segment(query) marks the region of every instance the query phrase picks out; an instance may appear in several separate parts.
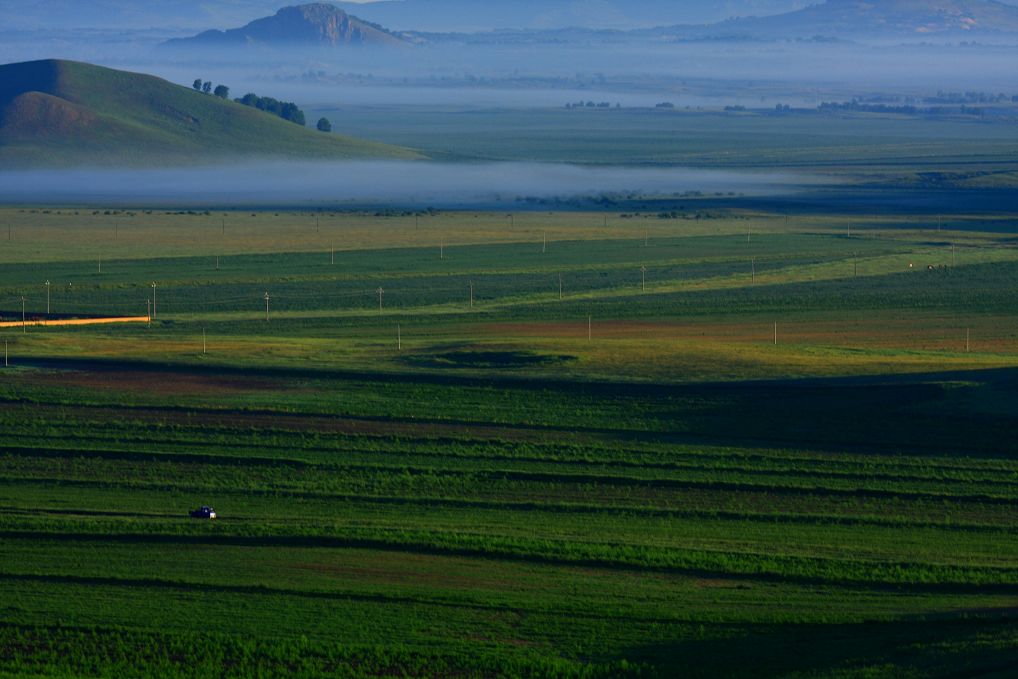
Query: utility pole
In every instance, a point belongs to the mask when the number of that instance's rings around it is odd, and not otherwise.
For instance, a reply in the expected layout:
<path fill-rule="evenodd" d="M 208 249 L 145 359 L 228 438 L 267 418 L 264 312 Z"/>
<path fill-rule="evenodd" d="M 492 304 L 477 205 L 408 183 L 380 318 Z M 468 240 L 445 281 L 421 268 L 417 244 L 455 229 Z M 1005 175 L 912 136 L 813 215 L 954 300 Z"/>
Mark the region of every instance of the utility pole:
<path fill-rule="evenodd" d="M 444 238 L 440 238 L 440 259 L 444 259 Z"/>
<path fill-rule="evenodd" d="M 155 282 L 151 282 L 152 294 L 152 299 L 151 301 L 152 305 L 151 310 L 151 314 L 150 318 L 155 318 L 157 313 L 156 304 L 156 288 L 157 286 Z"/>
<path fill-rule="evenodd" d="M 206 332 L 204 326 L 202 329 L 203 355 L 206 355 L 207 351 L 206 338 Z"/>
<path fill-rule="evenodd" d="M 267 290 L 264 294 L 265 306 L 265 319 L 267 323 L 269 320 L 269 304 L 270 296 Z"/>
<path fill-rule="evenodd" d="M 645 229 L 644 247 L 648 247 L 649 241 L 649 230 L 646 226 Z"/>
<path fill-rule="evenodd" d="M 27 326 L 25 308 L 25 303 L 26 301 L 24 296 L 21 297 L 22 308 L 23 330 L 23 334 L 27 334 Z"/>
<path fill-rule="evenodd" d="M 563 281 L 562 274 L 559 274 L 558 278 L 559 288 L 559 301 L 561 301 L 563 297 Z"/>
<path fill-rule="evenodd" d="M 546 232 L 547 231 L 543 232 L 543 233 L 542 254 L 546 253 L 546 240 L 547 242 L 546 236 Z"/>
<path fill-rule="evenodd" d="M 474 285 L 472 281 L 469 284 L 469 304 L 470 308 L 474 308 Z"/>
<path fill-rule="evenodd" d="M 752 277 L 752 282 L 755 283 L 755 257 L 753 257 L 752 259 L 751 257 Z"/>
<path fill-rule="evenodd" d="M 9 364 L 8 359 L 8 342 L 5 338 L 5 366 L 6 368 Z"/>
<path fill-rule="evenodd" d="M 588 317 L 588 342 L 591 341 L 592 333 L 592 318 L 589 314 Z"/>
<path fill-rule="evenodd" d="M 956 267 L 955 266 L 956 261 L 956 257 L 955 244 L 952 243 L 952 268 Z"/>
<path fill-rule="evenodd" d="M 221 217 L 221 233 L 224 237 L 225 235 L 225 217 Z"/>
<path fill-rule="evenodd" d="M 857 253 L 853 253 L 853 276 L 856 277 L 857 275 Z"/>
<path fill-rule="evenodd" d="M 966 330 L 966 352 L 968 353 L 970 350 L 970 330 L 968 327 Z"/>
<path fill-rule="evenodd" d="M 101 252 L 98 256 L 98 273 L 100 274 L 102 273 L 101 264 Z"/>
<path fill-rule="evenodd" d="M 642 278 L 641 283 L 642 292 L 646 292 L 646 274 L 647 268 L 644 264 L 641 267 L 641 274 Z"/>
<path fill-rule="evenodd" d="M 152 314 L 152 300 L 147 298 L 146 300 L 147 312 L 147 322 L 149 327 L 151 326 Z"/>
<path fill-rule="evenodd" d="M 397 325 L 397 350 L 401 352 L 401 334 L 400 325 L 397 321 L 396 327 Z"/>
<path fill-rule="evenodd" d="M 774 325 L 774 329 L 773 342 L 776 347 L 777 345 L 778 338 L 777 329 L 777 324 L 775 321 Z"/>
<path fill-rule="evenodd" d="M 316 214 L 316 233 L 318 233 L 320 229 L 319 224 L 319 215 Z"/>
<path fill-rule="evenodd" d="M 49 280 L 46 280 L 45 283 L 47 294 L 47 315 L 51 314 L 50 299 L 50 292 L 51 284 Z"/>
<path fill-rule="evenodd" d="M 335 250 L 334 243 L 331 244 L 330 253 L 331 257 L 330 262 L 330 264 L 334 265 L 335 263 Z"/>
<path fill-rule="evenodd" d="M 383 308 L 383 299 L 384 291 L 381 285 L 376 291 L 378 295 L 379 305 L 379 311 L 382 312 Z"/>

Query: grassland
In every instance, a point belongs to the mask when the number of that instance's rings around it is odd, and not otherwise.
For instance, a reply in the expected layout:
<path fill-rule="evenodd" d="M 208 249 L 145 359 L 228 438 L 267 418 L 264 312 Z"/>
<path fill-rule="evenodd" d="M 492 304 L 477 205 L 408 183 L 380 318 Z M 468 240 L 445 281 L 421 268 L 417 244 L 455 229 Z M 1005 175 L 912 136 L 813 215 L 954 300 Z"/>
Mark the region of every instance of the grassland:
<path fill-rule="evenodd" d="M 650 165 L 669 164 L 708 168 L 765 168 L 791 172 L 802 170 L 861 183 L 901 189 L 928 186 L 1012 188 L 1018 184 L 1015 162 L 1016 142 L 1011 121 L 990 121 L 973 116 L 929 118 L 888 114 L 830 114 L 803 112 L 794 114 L 728 113 L 715 110 L 582 109 L 584 110 L 421 107 L 365 107 L 321 108 L 321 112 L 350 135 L 418 149 L 434 158 L 564 162 L 598 164 L 606 162 Z"/>
<path fill-rule="evenodd" d="M 0 65 L 0 162 L 4 167 L 133 166 L 160 167 L 197 164 L 234 163 L 253 158 L 337 160 L 371 158 L 415 158 L 419 156 L 408 150 L 339 135 L 326 135 L 235 102 L 203 94 L 155 77 L 64 60 L 41 61 Z"/>
<path fill-rule="evenodd" d="M 149 326 L 5 329 L 9 365 L 0 372 L 0 673 L 191 676 L 275 674 L 362 676 L 1010 676 L 1018 666 L 1015 602 L 1018 588 L 1018 322 L 1018 254 L 1006 214 L 861 218 L 827 214 L 791 216 L 722 209 L 684 220 L 582 213 L 166 212 L 24 207 L 0 210 L 0 316 L 45 316 L 48 281 L 53 314 L 143 314 L 155 288 L 157 313 Z M 220 512 L 214 524 L 189 520 L 186 511 L 208 502 Z"/>

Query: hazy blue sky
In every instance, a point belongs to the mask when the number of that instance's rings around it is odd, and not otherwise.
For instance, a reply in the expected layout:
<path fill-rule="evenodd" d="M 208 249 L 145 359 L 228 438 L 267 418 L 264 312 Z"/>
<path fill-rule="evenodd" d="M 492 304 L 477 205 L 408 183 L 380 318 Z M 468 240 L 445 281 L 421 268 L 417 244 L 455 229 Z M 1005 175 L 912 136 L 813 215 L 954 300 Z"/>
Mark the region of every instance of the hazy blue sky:
<path fill-rule="evenodd" d="M 716 0 L 712 2 L 692 0 L 373 0 L 338 0 L 333 3 L 367 19 L 397 30 L 458 31 L 500 28 L 552 28 L 574 26 L 601 28 L 630 28 L 717 21 L 736 16 L 776 14 L 814 4 L 819 0 Z M 301 0 L 90 0 L 0 0 L 0 29 L 66 29 L 79 27 L 224 29 L 239 26 L 253 19 L 271 14 L 285 5 L 302 4 Z M 1001 0 L 1010 4 L 1018 4 L 1018 0 Z"/>
<path fill-rule="evenodd" d="M 688 0 L 415 0 L 372 2 L 354 1 L 333 3 L 397 29 L 448 30 L 488 29 L 503 27 L 558 27 L 571 25 L 629 27 L 720 20 L 734 15 L 775 13 L 807 5 L 812 0 L 721 0 L 717 2 L 700 2 Z M 117 26 L 139 28 L 168 27 L 228 28 L 274 12 L 285 5 L 302 4 L 299 0 L 148 0 L 142 2 L 124 0 L 0 0 L 0 28 L 56 28 Z"/>

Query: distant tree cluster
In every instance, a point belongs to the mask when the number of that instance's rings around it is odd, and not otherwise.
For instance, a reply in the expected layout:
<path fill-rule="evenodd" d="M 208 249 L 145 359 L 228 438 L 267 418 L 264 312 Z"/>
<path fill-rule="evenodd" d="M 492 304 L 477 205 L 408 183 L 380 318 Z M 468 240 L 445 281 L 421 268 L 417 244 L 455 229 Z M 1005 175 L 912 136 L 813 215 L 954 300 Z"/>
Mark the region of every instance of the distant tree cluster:
<path fill-rule="evenodd" d="M 600 102 L 596 103 L 593 101 L 587 101 L 585 102 L 582 101 L 578 102 L 565 104 L 565 109 L 594 108 L 599 108 L 604 109 L 613 107 L 610 102 Z M 616 103 L 614 108 L 621 108 L 621 104 Z"/>
<path fill-rule="evenodd" d="M 885 104 L 874 104 L 864 103 L 857 100 L 849 102 L 821 102 L 817 108 L 821 111 L 848 111 L 882 113 L 894 113 L 908 115 L 914 115 L 918 113 L 920 109 L 913 105 L 894 106 Z"/>
<path fill-rule="evenodd" d="M 332 129 L 331 122 L 326 118 L 323 117 L 318 120 L 317 125 L 317 129 L 322 132 L 331 132 Z"/>
<path fill-rule="evenodd" d="M 197 79 L 193 82 L 192 87 L 195 91 L 207 94 L 212 94 L 217 97 L 224 99 L 229 99 L 229 88 L 226 86 L 221 84 L 216 86 L 213 91 L 213 85 L 211 81 L 204 81 L 201 79 Z"/>
<path fill-rule="evenodd" d="M 283 102 L 270 97 L 261 97 L 253 93 L 247 93 L 241 98 L 234 100 L 238 103 L 274 114 L 286 120 L 302 126 L 306 124 L 304 112 L 294 103 L 290 102 Z"/>
<path fill-rule="evenodd" d="M 1018 102 L 1018 95 L 1014 95 L 1010 96 L 1003 93 L 988 93 L 976 91 L 954 92 L 938 91 L 937 95 L 933 97 L 928 97 L 924 100 L 929 103 L 940 104 L 983 104 L 1002 103 L 1010 101 L 1012 103 Z"/>
<path fill-rule="evenodd" d="M 934 116 L 959 114 L 963 115 L 982 116 L 986 112 L 982 108 L 963 105 L 955 107 L 951 106 L 941 106 L 919 107 L 911 104 L 896 106 L 881 104 L 870 104 L 855 100 L 848 102 L 823 102 L 816 107 L 822 112 L 840 112 L 844 111 L 853 112 L 882 113 L 898 114 L 911 116 L 922 115 Z"/>

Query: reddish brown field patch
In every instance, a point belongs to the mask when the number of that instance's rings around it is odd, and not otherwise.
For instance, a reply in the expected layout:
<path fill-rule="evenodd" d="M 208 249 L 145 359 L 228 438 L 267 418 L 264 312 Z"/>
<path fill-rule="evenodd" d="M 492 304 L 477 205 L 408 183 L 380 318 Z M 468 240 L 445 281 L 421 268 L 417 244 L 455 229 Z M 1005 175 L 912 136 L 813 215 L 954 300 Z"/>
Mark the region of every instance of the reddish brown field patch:
<path fill-rule="evenodd" d="M 701 578 L 694 581 L 695 586 L 702 589 L 748 589 L 749 585 L 742 581 L 718 578 Z"/>
<path fill-rule="evenodd" d="M 307 415 L 267 412 L 242 412 L 231 410 L 212 410 L 199 408 L 184 410 L 153 407 L 94 406 L 76 406 L 45 404 L 33 404 L 30 408 L 21 403 L 0 403 L 0 410 L 13 410 L 24 411 L 26 416 L 43 418 L 48 411 L 65 418 L 73 417 L 91 423 L 114 422 L 119 424 L 134 423 L 141 425 L 179 425 L 188 427 L 297 432 L 313 431 L 327 434 L 382 437 L 400 436 L 427 439 L 493 440 L 543 442 L 548 439 L 548 429 L 465 423 L 417 422 L 404 420 L 374 419 L 324 415 Z M 575 441 L 593 441 L 602 436 L 568 430 Z"/>
<path fill-rule="evenodd" d="M 270 389 L 290 388 L 280 382 L 258 377 L 212 375 L 205 374 L 164 371 L 92 370 L 67 370 L 33 375 L 32 380 L 34 384 L 91 389 L 111 390 L 175 396 L 190 395 L 222 394 L 227 392 L 240 393 Z"/>

